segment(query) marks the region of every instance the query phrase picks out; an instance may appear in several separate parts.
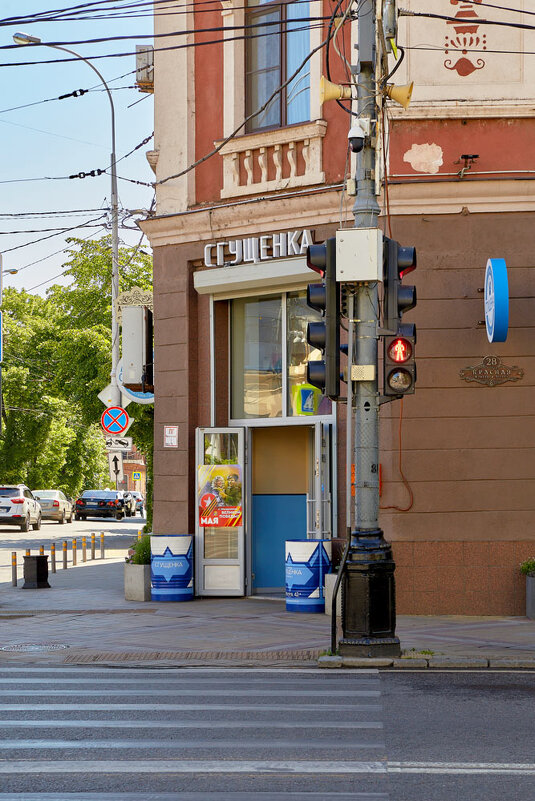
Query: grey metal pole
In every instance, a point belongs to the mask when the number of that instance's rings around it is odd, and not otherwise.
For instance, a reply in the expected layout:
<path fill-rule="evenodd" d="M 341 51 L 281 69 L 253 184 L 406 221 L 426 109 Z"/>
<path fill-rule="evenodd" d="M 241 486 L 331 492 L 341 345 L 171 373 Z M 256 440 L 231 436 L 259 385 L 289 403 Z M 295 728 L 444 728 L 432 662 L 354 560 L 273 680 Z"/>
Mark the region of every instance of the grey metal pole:
<path fill-rule="evenodd" d="M 343 587 L 342 623 L 343 637 L 339 644 L 340 653 L 358 656 L 400 656 L 399 639 L 395 637 L 394 566 L 390 544 L 386 543 L 379 527 L 379 429 L 378 349 L 379 306 L 377 282 L 360 282 L 355 285 L 354 318 L 350 323 L 354 333 L 353 346 L 350 363 L 373 368 L 370 379 L 354 381 L 348 397 L 353 399 L 355 488 L 354 525 L 352 530 Z M 358 157 L 356 174 L 357 194 L 353 209 L 355 228 L 377 228 L 380 209 L 376 196 L 375 178 L 378 120 L 376 73 L 376 3 L 383 0 L 361 0 L 358 13 L 358 115 L 371 121 L 370 136 L 365 138 L 363 148 Z"/>
<path fill-rule="evenodd" d="M 111 223 L 112 245 L 112 322 L 111 333 L 112 341 L 111 394 L 112 405 L 120 405 L 121 399 L 121 393 L 117 381 L 117 368 L 119 360 L 120 351 L 117 301 L 119 292 L 119 268 L 118 201 L 116 159 L 115 111 L 111 92 L 103 76 L 91 61 L 69 48 L 44 42 L 37 37 L 33 37 L 26 34 L 14 34 L 14 41 L 19 44 L 41 45 L 62 51 L 74 56 L 88 65 L 96 74 L 106 90 L 110 104 L 111 116 L 111 159 L 110 163 L 111 185 Z"/>
<path fill-rule="evenodd" d="M 118 313 L 117 303 L 119 292 L 119 247 L 118 224 L 118 200 L 116 158 L 116 138 L 115 111 L 111 92 L 104 78 L 98 69 L 88 60 L 76 52 L 67 48 L 51 44 L 46 46 L 65 51 L 85 62 L 97 75 L 105 88 L 109 100 L 111 113 L 111 159 L 110 163 L 111 185 L 111 223 L 112 245 L 112 324 L 111 328 L 112 346 L 112 355 L 111 380 L 113 405 L 121 405 L 121 393 L 117 381 L 117 368 L 120 356 Z"/>

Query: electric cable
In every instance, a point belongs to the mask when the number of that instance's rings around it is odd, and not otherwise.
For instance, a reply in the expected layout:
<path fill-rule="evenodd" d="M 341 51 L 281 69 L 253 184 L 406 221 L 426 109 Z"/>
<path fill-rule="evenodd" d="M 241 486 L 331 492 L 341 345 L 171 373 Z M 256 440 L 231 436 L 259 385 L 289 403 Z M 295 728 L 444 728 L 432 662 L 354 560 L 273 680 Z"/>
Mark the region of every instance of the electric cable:
<path fill-rule="evenodd" d="M 16 246 L 3 250 L 1 254 L 4 254 L 38 243 L 71 231 L 76 230 L 82 227 L 88 227 L 84 226 L 77 225 L 69 228 L 66 228 L 59 232 L 50 234 L 44 237 Z M 102 215 L 92 220 L 87 223 L 96 222 L 104 217 L 106 215 Z"/>

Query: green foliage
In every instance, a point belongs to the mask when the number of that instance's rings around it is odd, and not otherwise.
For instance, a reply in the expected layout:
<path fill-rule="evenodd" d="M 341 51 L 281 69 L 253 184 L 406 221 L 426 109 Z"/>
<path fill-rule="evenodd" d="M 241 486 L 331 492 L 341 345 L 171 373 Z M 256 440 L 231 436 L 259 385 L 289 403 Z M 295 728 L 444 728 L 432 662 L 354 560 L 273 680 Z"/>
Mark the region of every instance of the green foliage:
<path fill-rule="evenodd" d="M 97 395 L 109 383 L 111 367 L 111 252 L 109 236 L 99 240 L 87 241 L 72 239 L 65 274 L 71 282 L 68 286 L 53 285 L 45 298 L 12 288 L 5 288 L 2 307 L 4 314 L 4 361 L 2 367 L 2 385 L 4 401 L 0 439 L 0 481 L 14 483 L 23 482 L 34 488 L 58 488 L 73 496 L 85 489 L 102 487 L 109 483 L 105 446 L 99 422 L 103 407 Z M 152 259 L 133 248 L 122 248 L 119 255 L 121 291 L 135 286 L 150 289 L 152 280 Z M 153 407 L 134 406 L 136 422 L 130 432 L 138 448 L 146 455 L 152 454 Z"/>
<path fill-rule="evenodd" d="M 526 560 L 520 564 L 520 570 L 523 575 L 530 576 L 535 576 L 535 557 L 531 557 Z"/>
<path fill-rule="evenodd" d="M 150 536 L 146 534 L 139 540 L 135 544 L 129 551 L 130 555 L 128 561 L 134 564 L 151 564 L 151 553 Z"/>

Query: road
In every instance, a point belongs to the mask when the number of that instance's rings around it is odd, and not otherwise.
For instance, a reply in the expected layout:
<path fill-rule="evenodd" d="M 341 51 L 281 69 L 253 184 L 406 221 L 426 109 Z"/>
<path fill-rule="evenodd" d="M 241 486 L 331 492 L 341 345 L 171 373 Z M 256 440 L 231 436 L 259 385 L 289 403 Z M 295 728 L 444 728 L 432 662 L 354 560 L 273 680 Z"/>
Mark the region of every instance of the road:
<path fill-rule="evenodd" d="M 12 664 L 0 668 L 0 738 L 3 742 L 0 763 L 0 801 L 189 801 L 373 801 L 532 800 L 535 772 L 532 754 L 533 674 L 416 672 L 320 671 L 316 669 L 152 668 L 93 666 L 41 666 Z"/>
<path fill-rule="evenodd" d="M 68 563 L 72 564 L 72 538 L 77 539 L 77 548 L 81 550 L 82 539 L 84 535 L 89 539 L 92 532 L 97 533 L 97 551 L 99 546 L 99 534 L 105 532 L 105 545 L 107 557 L 117 555 L 123 557 L 125 550 L 136 537 L 147 521 L 136 513 L 136 516 L 118 521 L 112 518 L 92 518 L 82 521 L 75 521 L 61 525 L 54 521 L 43 520 L 40 531 L 21 532 L 19 528 L 14 526 L 0 526 L 0 582 L 11 580 L 11 552 L 17 552 L 18 576 L 22 578 L 23 568 L 23 555 L 28 547 L 32 554 L 37 554 L 41 545 L 45 547 L 45 553 L 49 555 L 52 541 L 56 546 L 56 558 L 58 565 L 62 558 L 62 544 L 65 539 L 68 543 Z M 78 553 L 78 562 L 82 554 Z"/>

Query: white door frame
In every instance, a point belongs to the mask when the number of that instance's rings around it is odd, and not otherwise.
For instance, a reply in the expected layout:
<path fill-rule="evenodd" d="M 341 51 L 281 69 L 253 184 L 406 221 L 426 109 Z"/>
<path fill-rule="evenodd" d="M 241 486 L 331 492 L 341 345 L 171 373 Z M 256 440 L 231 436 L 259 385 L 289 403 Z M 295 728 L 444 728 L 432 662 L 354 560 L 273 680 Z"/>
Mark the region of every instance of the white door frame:
<path fill-rule="evenodd" d="M 234 559 L 205 559 L 204 554 L 204 527 L 199 525 L 197 476 L 195 484 L 196 488 L 195 543 L 195 581 L 196 595 L 207 596 L 243 596 L 245 592 L 245 551 L 244 534 L 247 506 L 247 488 L 248 484 L 245 461 L 245 429 L 240 427 L 198 427 L 196 431 L 196 466 L 204 463 L 204 434 L 225 434 L 229 433 L 238 435 L 238 462 L 242 469 L 242 525 L 235 528 L 238 534 L 238 557 Z M 240 566 L 239 579 L 235 586 L 207 589 L 205 585 L 205 568 L 210 566 L 221 567 L 227 566 L 232 567 Z"/>

